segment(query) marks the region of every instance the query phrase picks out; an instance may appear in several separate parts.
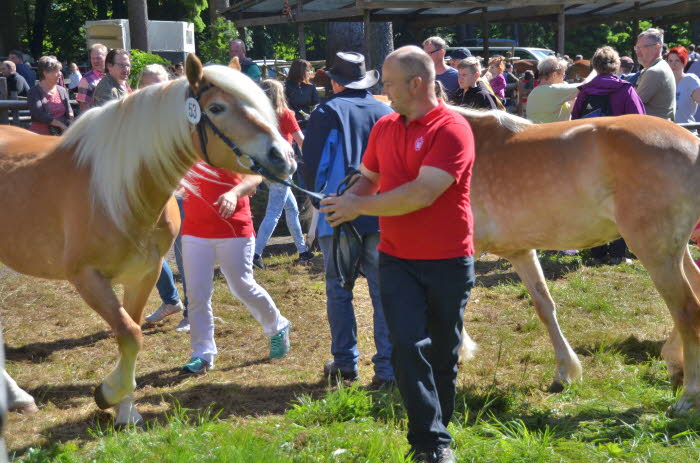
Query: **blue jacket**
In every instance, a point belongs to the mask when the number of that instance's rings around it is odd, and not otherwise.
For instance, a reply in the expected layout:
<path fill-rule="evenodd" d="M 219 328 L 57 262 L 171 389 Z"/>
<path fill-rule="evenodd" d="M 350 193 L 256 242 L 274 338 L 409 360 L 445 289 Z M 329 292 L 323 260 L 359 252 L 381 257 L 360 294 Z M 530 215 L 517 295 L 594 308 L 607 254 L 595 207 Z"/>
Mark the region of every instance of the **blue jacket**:
<path fill-rule="evenodd" d="M 347 174 L 348 166 L 359 168 L 368 140 L 372 128 L 378 119 L 392 112 L 389 106 L 377 100 L 366 90 L 345 89 L 322 104 L 312 113 L 306 128 L 306 136 L 303 146 L 303 157 L 302 174 L 305 185 L 312 190 L 326 194 L 336 193 L 337 187 Z M 371 233 L 380 231 L 377 217 L 361 216 L 352 222 L 360 234 Z M 320 215 L 318 227 L 318 236 L 327 236 L 333 233 L 332 228 L 325 219 L 325 214 Z"/>

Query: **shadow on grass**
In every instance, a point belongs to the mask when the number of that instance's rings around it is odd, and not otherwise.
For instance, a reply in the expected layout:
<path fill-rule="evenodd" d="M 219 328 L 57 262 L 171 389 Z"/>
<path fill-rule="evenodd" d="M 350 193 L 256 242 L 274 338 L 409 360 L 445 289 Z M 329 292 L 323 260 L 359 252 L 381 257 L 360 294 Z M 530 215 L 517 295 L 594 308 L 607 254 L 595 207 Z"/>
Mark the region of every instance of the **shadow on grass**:
<path fill-rule="evenodd" d="M 598 352 L 605 350 L 620 353 L 624 358 L 624 363 L 632 365 L 645 363 L 652 359 L 662 359 L 661 352 L 665 340 L 640 340 L 635 336 L 631 335 L 627 339 L 611 343 L 603 343 L 586 346 L 578 346 L 573 349 L 579 355 L 586 357 L 593 356 Z"/>
<path fill-rule="evenodd" d="M 477 286 L 488 288 L 504 284 L 516 284 L 520 281 L 520 277 L 513 271 L 510 262 L 501 258 L 497 260 L 482 261 L 478 259 L 475 263 L 475 271 L 477 278 Z M 561 256 L 554 254 L 543 254 L 539 260 L 546 280 L 557 280 L 562 278 L 568 274 L 577 271 L 582 265 L 582 260 L 577 256 Z M 497 273 L 506 271 L 505 273 Z"/>
<path fill-rule="evenodd" d="M 38 342 L 29 344 L 19 347 L 12 347 L 5 345 L 6 360 L 19 362 L 24 361 L 29 361 L 35 363 L 40 363 L 44 361 L 56 351 L 64 350 L 68 350 L 79 347 L 91 346 L 102 340 L 109 338 L 113 335 L 110 330 L 104 330 L 77 338 L 71 338 L 63 339 L 47 342 Z"/>
<path fill-rule="evenodd" d="M 245 417 L 284 414 L 299 395 L 306 394 L 317 400 L 327 392 L 328 384 L 325 379 L 315 383 L 299 383 L 276 386 L 242 386 L 232 382 L 220 384 L 196 384 L 190 388 L 172 393 L 163 394 L 155 391 L 138 399 L 137 405 L 161 405 L 164 400 L 172 405 L 171 409 L 161 412 L 141 411 L 147 427 L 157 424 L 165 425 L 177 403 L 193 418 L 203 410 L 210 409 L 214 415 L 219 413 L 219 418 Z M 41 434 L 48 442 L 66 442 L 75 440 L 88 441 L 100 439 L 99 433 L 89 432 L 96 429 L 108 430 L 113 427 L 114 416 L 111 412 L 98 410 L 94 405 L 94 411 L 84 418 L 58 423 L 42 430 Z M 40 403 L 61 403 L 62 407 L 70 408 L 76 397 L 84 398 L 92 395 L 94 386 L 65 384 L 39 388 L 28 392 L 41 398 Z M 188 375 L 181 375 L 179 369 L 169 369 L 143 376 L 137 379 L 137 383 L 157 386 L 159 382 L 164 383 L 170 378 L 176 378 L 177 382 L 192 378 Z M 26 454 L 30 446 L 14 450 L 16 458 Z"/>

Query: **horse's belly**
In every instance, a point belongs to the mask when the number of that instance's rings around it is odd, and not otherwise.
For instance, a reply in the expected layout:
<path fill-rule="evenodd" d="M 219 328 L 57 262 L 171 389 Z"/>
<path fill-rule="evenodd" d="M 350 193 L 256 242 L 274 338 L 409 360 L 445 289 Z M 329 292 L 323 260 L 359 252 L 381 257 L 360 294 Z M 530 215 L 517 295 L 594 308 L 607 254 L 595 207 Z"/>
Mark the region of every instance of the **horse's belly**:
<path fill-rule="evenodd" d="M 588 200 L 569 205 L 566 201 L 533 203 L 528 207 L 523 209 L 513 208 L 499 212 L 491 209 L 491 215 L 475 208 L 475 242 L 478 252 L 489 252 L 497 254 L 504 254 L 526 249 L 584 249 L 608 242 L 619 236 L 614 217 L 612 198 L 592 198 Z"/>

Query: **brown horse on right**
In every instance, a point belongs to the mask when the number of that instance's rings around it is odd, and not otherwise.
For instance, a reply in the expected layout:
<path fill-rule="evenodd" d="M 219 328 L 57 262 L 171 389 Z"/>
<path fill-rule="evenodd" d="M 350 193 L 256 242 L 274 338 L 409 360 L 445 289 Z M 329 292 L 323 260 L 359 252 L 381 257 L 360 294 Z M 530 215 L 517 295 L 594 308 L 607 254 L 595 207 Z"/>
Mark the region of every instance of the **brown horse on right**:
<path fill-rule="evenodd" d="M 530 293 L 539 317 L 545 325 L 553 345 L 557 364 L 553 389 L 581 378 L 581 364 L 558 326 L 554 301 L 548 291 L 535 249 L 585 249 L 622 237 L 644 266 L 669 309 L 674 322 L 674 328 L 662 351 L 674 388 L 684 384 L 684 393 L 670 411 L 679 415 L 700 405 L 700 271 L 691 258 L 687 245 L 690 234 L 700 214 L 700 140 L 681 127 L 660 118 L 636 115 L 588 119 L 537 125 L 500 111 L 481 112 L 454 107 L 470 122 L 474 133 L 477 154 L 472 177 L 472 206 L 474 215 L 476 255 L 487 251 L 510 261 Z M 459 357 L 469 358 L 470 339 L 464 332 L 466 338 Z"/>

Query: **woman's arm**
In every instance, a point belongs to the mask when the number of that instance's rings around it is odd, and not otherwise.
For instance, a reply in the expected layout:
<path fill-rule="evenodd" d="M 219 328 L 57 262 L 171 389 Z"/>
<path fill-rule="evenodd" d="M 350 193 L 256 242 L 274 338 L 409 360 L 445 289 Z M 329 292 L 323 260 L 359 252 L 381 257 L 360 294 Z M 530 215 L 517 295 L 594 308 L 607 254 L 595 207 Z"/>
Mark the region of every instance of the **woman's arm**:
<path fill-rule="evenodd" d="M 28 94 L 27 99 L 30 112 L 31 120 L 34 121 L 46 124 L 50 124 L 54 120 L 44 106 L 43 101 L 44 96 L 40 86 L 37 85 L 31 89 Z"/>
<path fill-rule="evenodd" d="M 302 131 L 300 129 L 291 135 L 296 142 L 300 149 L 302 148 L 304 139 L 304 135 Z"/>

